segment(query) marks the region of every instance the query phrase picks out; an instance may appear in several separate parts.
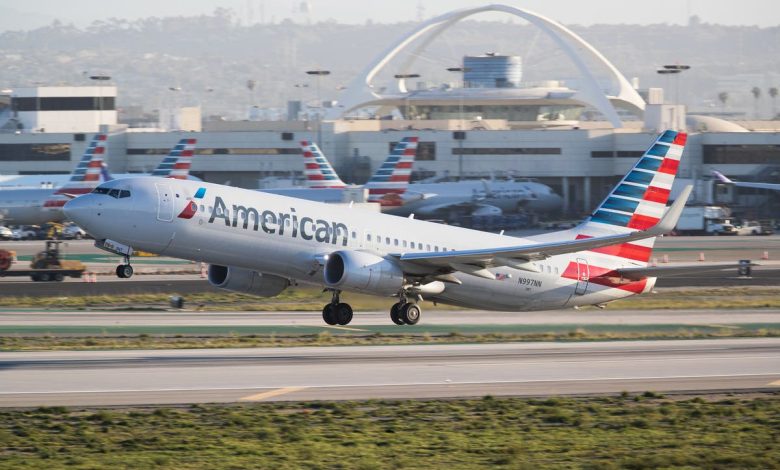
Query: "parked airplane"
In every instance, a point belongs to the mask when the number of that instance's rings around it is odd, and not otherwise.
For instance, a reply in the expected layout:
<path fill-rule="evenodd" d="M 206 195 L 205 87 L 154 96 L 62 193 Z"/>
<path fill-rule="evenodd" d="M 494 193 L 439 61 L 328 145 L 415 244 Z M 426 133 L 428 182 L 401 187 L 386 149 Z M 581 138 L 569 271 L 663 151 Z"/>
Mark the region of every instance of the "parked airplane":
<path fill-rule="evenodd" d="M 368 202 L 374 202 L 379 203 L 383 210 L 401 205 L 408 201 L 405 195 L 406 190 L 409 185 L 412 165 L 416 154 L 418 137 L 404 137 L 394 148 L 380 167 L 364 186 L 350 186 L 356 188 L 363 188 L 368 190 Z M 288 188 L 260 190 L 268 193 L 321 202 L 344 202 L 344 192 L 349 186 L 341 180 L 315 143 L 307 141 L 301 141 L 301 145 L 305 168 L 306 188 Z"/>
<path fill-rule="evenodd" d="M 326 324 L 349 324 L 353 309 L 341 300 L 342 290 L 399 298 L 389 313 L 395 324 L 414 324 L 419 321 L 423 296 L 428 300 L 473 308 L 522 311 L 602 304 L 653 289 L 657 274 L 703 269 L 699 267 L 647 267 L 655 237 L 673 229 L 693 187 L 688 186 L 667 212 L 666 205 L 686 140 L 686 134 L 666 130 L 586 221 L 572 229 L 532 238 L 515 238 L 356 209 L 346 208 L 214 184 L 144 178 L 131 178 L 104 183 L 92 193 L 67 202 L 64 212 L 97 239 L 96 246 L 123 256 L 125 262 L 117 267 L 118 277 L 130 277 L 133 272 L 129 262 L 134 249 L 210 263 L 208 277 L 210 284 L 224 289 L 270 297 L 299 282 L 322 285 L 332 291 L 332 301 L 322 309 Z"/>
<path fill-rule="evenodd" d="M 96 134 L 86 150 L 80 162 L 71 174 L 68 182 L 59 188 L 24 188 L 0 189 L 0 213 L 4 222 L 16 225 L 38 225 L 50 222 L 59 222 L 65 219 L 61 209 L 66 202 L 74 197 L 91 192 L 100 182 L 140 175 L 126 174 L 113 176 L 108 173 L 103 159 L 105 152 L 107 138 L 106 134 Z M 196 139 L 181 139 L 178 143 L 150 175 L 155 176 L 187 180 Z"/>
<path fill-rule="evenodd" d="M 11 223 L 19 225 L 36 225 L 64 220 L 61 210 L 52 211 L 50 206 L 52 201 L 62 200 L 62 205 L 68 200 L 64 194 L 82 194 L 92 191 L 101 181 L 101 169 L 105 150 L 106 134 L 96 134 L 85 151 L 79 163 L 70 176 L 68 182 L 58 189 L 50 188 L 32 188 L 6 189 L 0 190 L 0 210 L 4 223 Z"/>
<path fill-rule="evenodd" d="M 539 213 L 557 210 L 562 207 L 562 198 L 549 187 L 540 183 L 528 181 L 470 181 L 408 184 L 415 156 L 407 146 L 406 154 L 412 157 L 399 160 L 399 149 L 394 150 L 365 187 L 370 189 L 371 200 L 381 200 L 383 211 L 396 215 L 407 216 L 413 213 L 421 218 L 447 218 L 453 211 L 470 215 L 500 215 L 505 212 L 528 211 Z M 315 144 L 303 141 L 303 155 L 307 159 L 306 168 L 307 188 L 342 188 L 346 186 Z M 414 139 L 416 150 L 417 138 L 407 138 L 401 141 Z"/>
<path fill-rule="evenodd" d="M 733 181 L 721 173 L 713 169 L 712 172 L 720 182 L 727 184 L 731 184 L 737 187 L 753 188 L 757 189 L 780 190 L 780 184 L 774 183 L 765 183 L 737 182 Z"/>

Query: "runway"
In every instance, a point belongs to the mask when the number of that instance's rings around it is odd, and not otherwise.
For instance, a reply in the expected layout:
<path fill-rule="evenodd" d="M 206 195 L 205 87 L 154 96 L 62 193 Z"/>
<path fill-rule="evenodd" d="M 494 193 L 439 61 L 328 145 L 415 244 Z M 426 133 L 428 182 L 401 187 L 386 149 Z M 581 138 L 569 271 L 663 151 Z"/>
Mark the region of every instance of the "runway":
<path fill-rule="evenodd" d="M 539 395 L 613 393 L 624 391 L 669 391 L 780 390 L 780 338 L 680 341 L 641 341 L 577 343 L 519 343 L 499 344 L 294 348 L 260 349 L 4 353 L 0 358 L 0 407 L 71 405 L 80 406 L 167 404 L 284 400 L 331 400 L 385 398 L 421 398 L 496 395 L 534 396 Z"/>
<path fill-rule="evenodd" d="M 498 326 L 521 325 L 705 325 L 752 324 L 780 324 L 780 309 L 679 310 L 567 310 L 520 312 L 501 312 L 478 310 L 425 310 L 423 323 L 416 325 L 415 330 L 433 325 L 444 326 L 487 325 Z M 55 331 L 59 327 L 89 326 L 94 327 L 139 326 L 264 327 L 281 327 L 312 326 L 326 328 L 320 312 L 285 311 L 281 312 L 197 312 L 181 311 L 157 312 L 89 311 L 23 311 L 5 310 L 0 312 L 0 334 L 10 330 L 14 327 L 34 326 Z M 356 314 L 348 328 L 389 325 L 389 314 L 385 311 L 361 311 Z"/>

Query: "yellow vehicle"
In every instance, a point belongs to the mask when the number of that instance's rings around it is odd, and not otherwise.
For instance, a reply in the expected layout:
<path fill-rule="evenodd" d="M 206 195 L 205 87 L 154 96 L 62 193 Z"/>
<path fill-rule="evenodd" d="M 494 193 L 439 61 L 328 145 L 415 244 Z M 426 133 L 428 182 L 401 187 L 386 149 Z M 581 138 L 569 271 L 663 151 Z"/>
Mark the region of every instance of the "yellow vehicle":
<path fill-rule="evenodd" d="M 34 256 L 28 269 L 10 269 L 14 259 L 14 254 L 6 250 L 0 250 L 0 276 L 29 276 L 34 281 L 48 282 L 49 281 L 62 281 L 67 276 L 80 278 L 86 269 L 86 265 L 80 261 L 74 260 L 62 260 L 60 254 L 60 245 L 64 242 L 56 240 L 47 240 L 45 249 Z"/>

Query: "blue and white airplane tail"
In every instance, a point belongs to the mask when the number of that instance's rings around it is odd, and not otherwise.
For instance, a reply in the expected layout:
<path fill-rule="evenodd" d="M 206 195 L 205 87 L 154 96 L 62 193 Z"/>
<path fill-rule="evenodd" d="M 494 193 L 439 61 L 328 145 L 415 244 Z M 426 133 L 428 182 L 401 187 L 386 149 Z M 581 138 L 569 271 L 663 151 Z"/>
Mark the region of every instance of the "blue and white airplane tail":
<path fill-rule="evenodd" d="M 322 189 L 324 188 L 333 189 L 343 188 L 347 186 L 339 177 L 319 148 L 314 142 L 304 140 L 300 142 L 305 167 L 306 187 L 314 189 Z"/>
<path fill-rule="evenodd" d="M 385 161 L 369 180 L 364 187 L 369 190 L 369 202 L 378 202 L 385 207 L 396 207 L 405 204 L 402 196 L 408 188 L 412 170 L 418 147 L 418 137 L 405 137 L 397 143 Z"/>
<path fill-rule="evenodd" d="M 83 154 L 78 164 L 71 174 L 68 182 L 58 189 L 51 198 L 44 202 L 44 207 L 49 208 L 59 208 L 63 206 L 69 198 L 73 198 L 91 191 L 102 182 L 102 171 L 107 140 L 107 134 L 99 133 L 95 135 Z"/>

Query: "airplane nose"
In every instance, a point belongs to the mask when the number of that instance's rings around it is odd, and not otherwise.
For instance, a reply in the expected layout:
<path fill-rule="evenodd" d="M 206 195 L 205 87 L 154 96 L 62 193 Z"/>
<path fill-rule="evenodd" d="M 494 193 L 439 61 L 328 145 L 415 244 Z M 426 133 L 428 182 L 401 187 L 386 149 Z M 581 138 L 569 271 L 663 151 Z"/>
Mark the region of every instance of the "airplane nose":
<path fill-rule="evenodd" d="M 88 197 L 80 196 L 68 201 L 63 207 L 63 213 L 65 214 L 66 218 L 76 223 L 77 225 L 82 226 L 86 221 L 87 216 L 90 214 L 91 210 L 87 201 Z"/>

